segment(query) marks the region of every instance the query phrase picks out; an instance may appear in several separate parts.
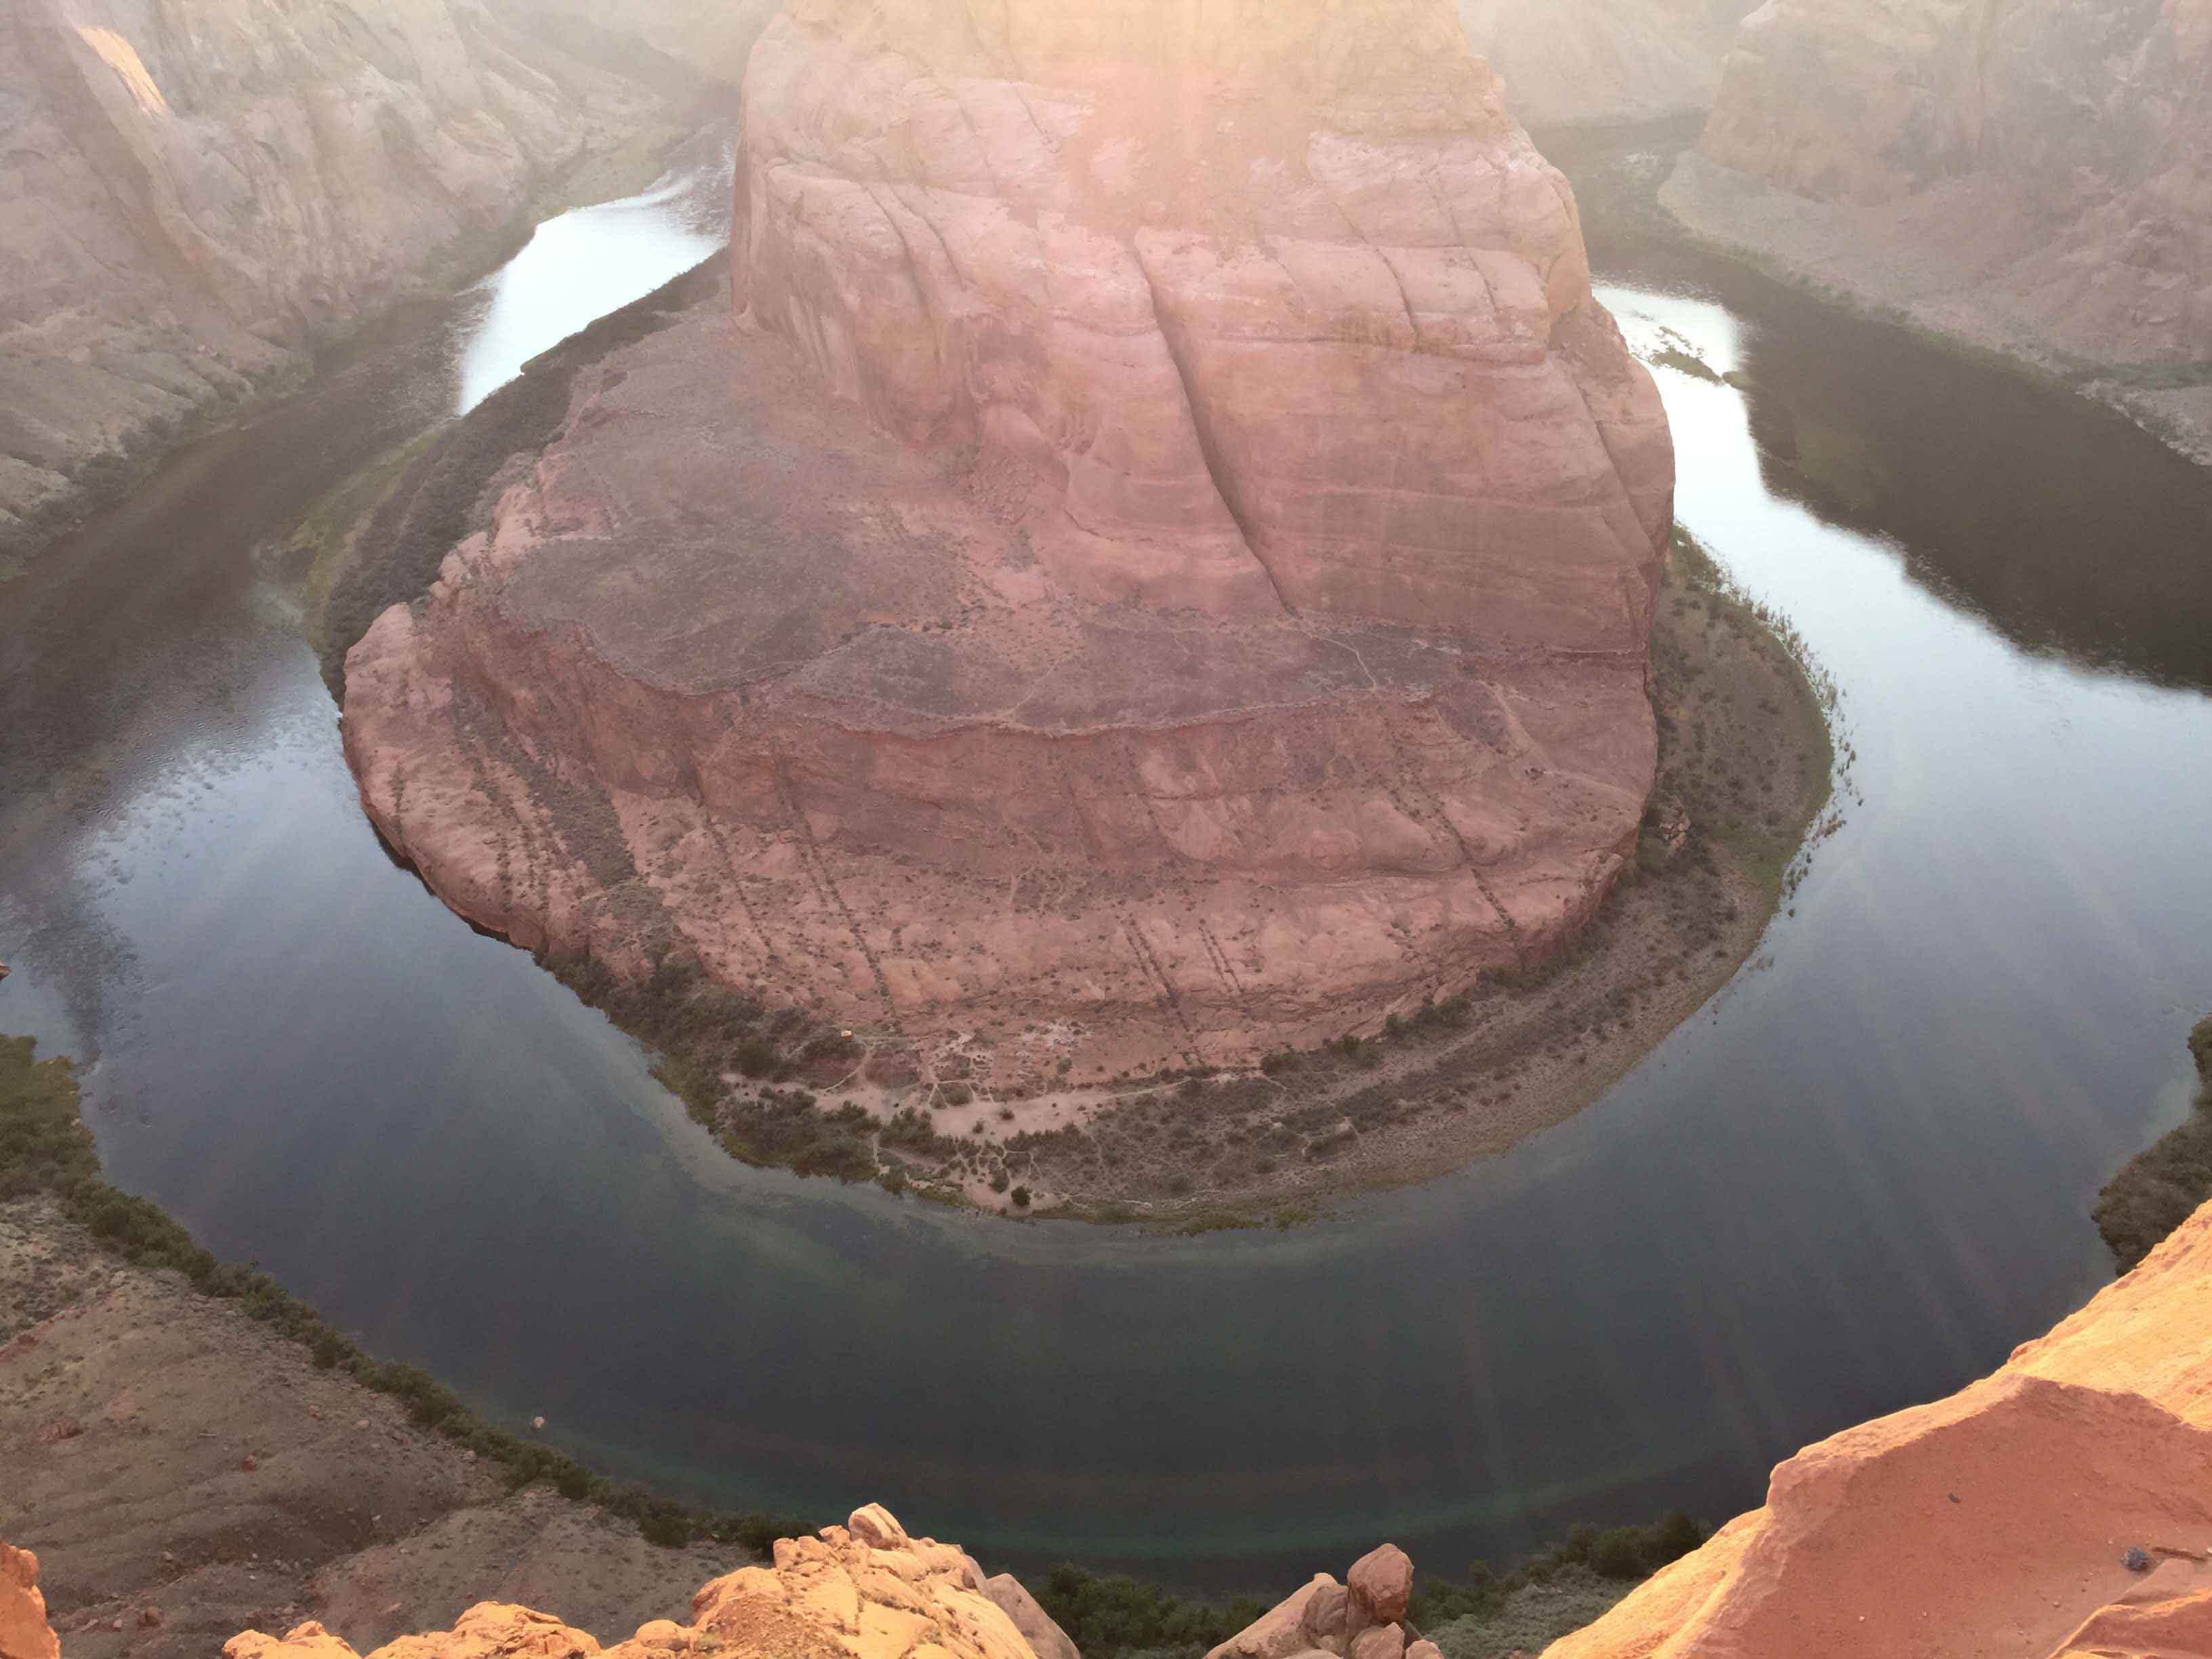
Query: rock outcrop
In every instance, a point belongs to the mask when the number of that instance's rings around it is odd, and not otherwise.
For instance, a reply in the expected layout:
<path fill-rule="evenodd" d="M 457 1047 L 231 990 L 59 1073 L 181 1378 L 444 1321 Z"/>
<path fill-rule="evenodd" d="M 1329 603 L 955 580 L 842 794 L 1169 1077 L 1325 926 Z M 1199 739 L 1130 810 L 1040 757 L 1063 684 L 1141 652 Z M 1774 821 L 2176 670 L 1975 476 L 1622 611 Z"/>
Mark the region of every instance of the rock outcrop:
<path fill-rule="evenodd" d="M 732 317 L 694 316 L 579 374 L 568 428 L 453 555 L 427 601 L 386 613 L 348 660 L 347 747 L 376 823 L 449 903 L 516 940 L 640 976 L 678 949 L 723 981 L 920 1042 L 964 1036 L 1098 1072 L 1231 1060 L 1334 1034 L 1492 967 L 1538 960 L 1582 924 L 1632 852 L 1655 760 L 1644 671 L 1657 554 L 1671 520 L 1672 452 L 1656 392 L 1592 295 L 1572 195 L 1510 117 L 1443 0 L 1365 6 L 1012 3 L 983 25 L 963 5 L 797 0 L 755 48 L 748 78 Z M 1019 1041 L 1058 1021 L 1050 1054 Z"/>
<path fill-rule="evenodd" d="M 1671 184 L 1665 199 L 1696 231 L 1745 246 L 1942 328 L 2057 368 L 2102 369 L 2112 399 L 2212 437 L 2212 4 L 2204 0 L 1773 0 L 1746 21 L 1729 57 L 1701 149 Z"/>
<path fill-rule="evenodd" d="M 462 237 L 495 231 L 574 162 L 665 125 L 681 79 L 618 72 L 595 60 L 621 57 L 586 40 L 559 44 L 535 25 L 538 0 L 397 0 L 374 7 L 281 6 L 254 0 L 11 0 L 0 9 L 0 543 L 28 540 L 40 518 L 128 453 L 158 448 L 200 410 L 306 364 L 298 349 L 316 333 L 415 290 L 427 260 Z"/>
<path fill-rule="evenodd" d="M 1504 80 L 1505 101 L 1517 118 L 1534 127 L 1637 122 L 1709 109 L 1719 84 L 1720 68 L 1737 25 L 1758 0 L 1557 0 L 1534 6 L 1520 0 L 1460 0 L 1461 14 L 1471 41 Z"/>
<path fill-rule="evenodd" d="M 1435 1644 L 1410 1635 L 1403 1625 L 1410 1599 L 1413 1567 L 1403 1550 L 1386 1543 L 1355 1562 L 1342 1583 L 1327 1573 L 1320 1574 L 1237 1635 L 1210 1651 L 1206 1659 L 1441 1659 Z"/>
<path fill-rule="evenodd" d="M 1922 1659 L 1972 1654 L 2212 1656 L 2212 1206 L 2206 1206 L 2136 1269 L 2045 1337 L 2021 1346 L 1999 1371 L 1950 1398 L 1846 1431 L 1777 1468 L 1765 1508 L 1736 1519 L 1700 1549 L 1665 1569 L 1595 1626 L 1549 1648 L 1546 1659 L 1746 1659 L 1787 1652 L 1796 1659 Z"/>
<path fill-rule="evenodd" d="M 854 1512 L 847 1526 L 825 1528 L 819 1537 L 779 1540 L 770 1565 L 746 1567 L 703 1586 L 693 1599 L 691 1623 L 655 1620 L 613 1646 L 525 1607 L 487 1602 L 470 1609 L 450 1631 L 403 1637 L 374 1650 L 369 1659 L 553 1659 L 604 1653 L 610 1659 L 658 1659 L 659 1656 L 722 1651 L 761 1659 L 1042 1659 L 989 1590 L 976 1564 L 954 1546 L 911 1537 L 884 1509 L 872 1504 Z M 307 1621 L 279 1638 L 248 1631 L 224 1645 L 225 1659 L 354 1659 L 355 1650 L 319 1623 Z M 1073 1645 L 1039 1610 L 1045 1634 L 1072 1656 Z"/>
<path fill-rule="evenodd" d="M 38 1587 L 39 1565 L 34 1554 L 0 1541 L 0 1659 L 58 1659 L 58 1641 L 47 1620 L 45 1602 Z"/>

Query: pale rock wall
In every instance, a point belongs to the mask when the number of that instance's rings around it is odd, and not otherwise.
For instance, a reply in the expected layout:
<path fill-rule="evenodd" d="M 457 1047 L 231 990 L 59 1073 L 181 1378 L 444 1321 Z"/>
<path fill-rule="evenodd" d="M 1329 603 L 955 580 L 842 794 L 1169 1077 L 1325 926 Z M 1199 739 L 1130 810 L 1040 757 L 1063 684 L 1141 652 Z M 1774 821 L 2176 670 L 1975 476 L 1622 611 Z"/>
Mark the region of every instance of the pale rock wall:
<path fill-rule="evenodd" d="M 1718 85 L 1721 64 L 1738 23 L 1757 0 L 1549 0 L 1540 6 L 1524 0 L 1461 0 L 1461 14 L 1471 42 L 1504 80 L 1506 103 L 1516 118 L 1533 127 L 1637 122 L 1709 109 Z"/>

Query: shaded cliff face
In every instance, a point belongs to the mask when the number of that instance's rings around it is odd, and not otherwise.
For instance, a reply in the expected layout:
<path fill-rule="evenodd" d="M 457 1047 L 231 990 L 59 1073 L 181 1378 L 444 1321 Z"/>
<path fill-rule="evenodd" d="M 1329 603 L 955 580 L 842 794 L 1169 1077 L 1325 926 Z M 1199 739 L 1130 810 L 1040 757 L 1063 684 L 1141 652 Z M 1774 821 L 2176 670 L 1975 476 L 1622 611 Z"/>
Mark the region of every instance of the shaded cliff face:
<path fill-rule="evenodd" d="M 1591 297 L 1571 193 L 1507 117 L 1443 5 L 1259 7 L 1230 22 L 1176 0 L 1097 9 L 1012 6 L 986 39 L 957 8 L 802 3 L 762 39 L 750 71 L 735 317 L 693 317 L 580 375 L 567 428 L 454 553 L 425 605 L 387 612 L 348 659 L 347 743 L 370 813 L 449 903 L 516 939 L 641 977 L 671 948 L 696 955 L 716 978 L 917 1044 L 981 1043 L 985 1076 L 1246 1061 L 1544 954 L 1588 916 L 1632 848 L 1655 760 L 1644 666 L 1658 544 L 1670 519 L 1671 452 L 1656 391 Z"/>
<path fill-rule="evenodd" d="M 1757 0 L 1554 0 L 1540 6 L 1516 0 L 1461 0 L 1460 11 L 1470 41 L 1504 80 L 1506 104 L 1516 118 L 1534 127 L 1641 121 L 1710 108 L 1719 82 L 1720 67 L 1738 22 L 1753 9 Z"/>
<path fill-rule="evenodd" d="M 1546 1659 L 1744 1659 L 1784 1652 L 1807 1658 L 1950 1655 L 1996 1650 L 2024 1655 L 2160 1655 L 2185 1659 L 2212 1653 L 2212 1207 L 2208 1206 L 2129 1274 L 2045 1337 L 2021 1346 L 2000 1370 L 1951 1398 L 1854 1428 L 1807 1449 L 1775 1469 L 1765 1508 L 1736 1519 L 1699 1550 L 1663 1571 L 1596 1625 L 1549 1648 Z"/>
<path fill-rule="evenodd" d="M 1727 61 L 1702 150 L 1713 161 L 1798 195 L 1857 210 L 1856 229 L 1905 253 L 1924 247 L 1957 265 L 1957 282 L 2062 351 L 2114 365 L 2204 363 L 2212 358 L 2212 5 L 2199 0 L 1917 0 L 1870 6 L 1857 0 L 1773 0 L 1747 21 Z"/>
<path fill-rule="evenodd" d="M 690 75 L 611 37 L 542 31 L 532 0 L 402 0 L 374 7 L 192 0 L 13 0 L 0 10 L 0 537 L 66 491 L 70 480 L 126 447 L 155 447 L 199 408 L 301 361 L 291 351 L 313 332 L 415 290 L 425 261 L 460 238 L 495 229 L 573 163 L 663 127 Z"/>

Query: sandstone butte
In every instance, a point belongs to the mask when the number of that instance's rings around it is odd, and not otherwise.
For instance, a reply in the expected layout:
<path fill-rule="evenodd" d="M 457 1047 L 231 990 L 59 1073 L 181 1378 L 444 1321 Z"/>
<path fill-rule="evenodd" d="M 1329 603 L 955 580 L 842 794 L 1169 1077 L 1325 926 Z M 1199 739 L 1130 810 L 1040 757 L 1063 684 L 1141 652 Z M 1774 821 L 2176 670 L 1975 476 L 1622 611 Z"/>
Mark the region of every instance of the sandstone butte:
<path fill-rule="evenodd" d="M 635 978 L 678 948 L 724 982 L 896 1037 L 1006 1043 L 1049 1024 L 1097 1071 L 1251 1060 L 1552 951 L 1588 918 L 1632 852 L 1655 767 L 1647 652 L 1659 553 L 1672 521 L 1673 449 L 1655 386 L 1594 298 L 1573 195 L 1509 114 L 1446 0 L 1050 3 L 794 0 L 754 48 L 747 79 L 729 311 L 696 313 L 578 374 L 565 432 L 517 470 L 424 599 L 384 613 L 348 658 L 345 744 L 375 823 L 450 904 L 494 932 Z"/>
<path fill-rule="evenodd" d="M 1816 268 L 1933 322 L 2047 358 L 2055 351 L 2111 367 L 2203 366 L 2212 361 L 2212 0 L 1773 0 L 1746 21 L 1728 58 L 1697 161 L 1669 194 L 1698 229 L 1764 246 L 1788 263 Z M 1728 195 L 1713 164 L 1835 210 L 1826 216 Z"/>

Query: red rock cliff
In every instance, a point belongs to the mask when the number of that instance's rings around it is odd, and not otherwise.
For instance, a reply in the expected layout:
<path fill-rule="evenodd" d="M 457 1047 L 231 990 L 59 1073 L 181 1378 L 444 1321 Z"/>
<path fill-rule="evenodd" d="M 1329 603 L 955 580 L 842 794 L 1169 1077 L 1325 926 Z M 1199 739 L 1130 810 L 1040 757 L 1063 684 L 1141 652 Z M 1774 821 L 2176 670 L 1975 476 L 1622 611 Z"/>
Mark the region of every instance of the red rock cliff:
<path fill-rule="evenodd" d="M 1549 950 L 1584 920 L 1632 847 L 1655 758 L 1644 672 L 1657 551 L 1671 520 L 1672 451 L 1656 391 L 1592 296 L 1571 193 L 1507 115 L 1442 0 L 1360 8 L 1150 0 L 1083 9 L 799 0 L 755 49 L 748 85 L 734 318 L 697 315 L 580 375 L 568 428 L 453 556 L 425 605 L 387 612 L 349 659 L 346 740 L 371 813 L 449 902 L 514 938 L 637 973 L 679 943 L 722 979 L 927 1042 L 965 1033 L 1012 1054 L 1039 1024 L 1072 1023 L 1087 1068 L 1246 1060 Z"/>

